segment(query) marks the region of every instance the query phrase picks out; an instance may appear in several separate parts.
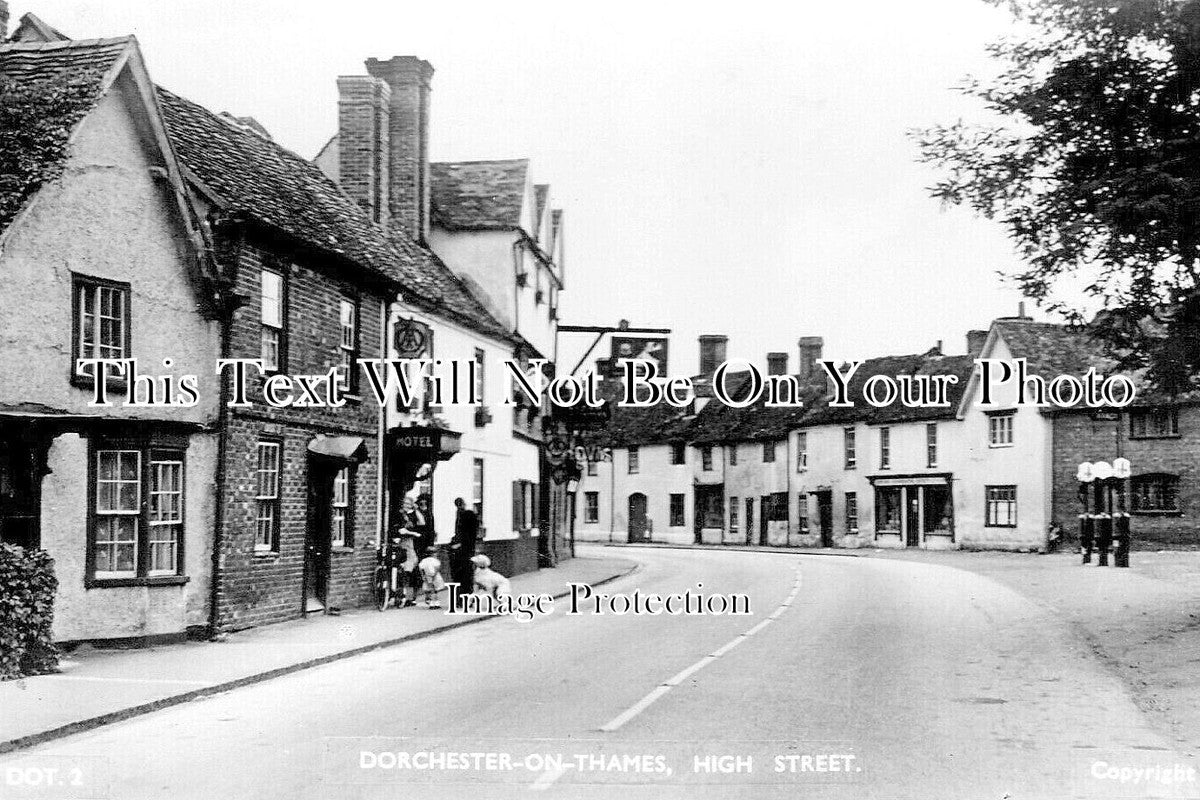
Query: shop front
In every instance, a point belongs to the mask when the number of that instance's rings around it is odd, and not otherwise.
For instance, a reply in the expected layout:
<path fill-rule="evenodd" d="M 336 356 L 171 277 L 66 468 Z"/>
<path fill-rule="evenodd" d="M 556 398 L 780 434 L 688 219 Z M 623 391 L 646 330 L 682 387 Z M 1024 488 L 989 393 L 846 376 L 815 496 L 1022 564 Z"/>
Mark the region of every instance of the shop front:
<path fill-rule="evenodd" d="M 950 549 L 955 547 L 955 536 L 952 474 L 948 473 L 901 476 L 873 476 L 869 478 L 874 490 L 875 500 L 875 522 L 874 539 L 877 546 L 904 547 L 920 547 L 932 549 Z"/>

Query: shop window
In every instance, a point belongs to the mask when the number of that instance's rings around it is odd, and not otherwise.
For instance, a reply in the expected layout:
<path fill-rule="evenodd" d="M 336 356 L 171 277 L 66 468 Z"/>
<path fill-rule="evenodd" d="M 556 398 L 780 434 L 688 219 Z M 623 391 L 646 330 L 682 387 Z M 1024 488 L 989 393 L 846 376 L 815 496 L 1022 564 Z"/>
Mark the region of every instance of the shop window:
<path fill-rule="evenodd" d="M 901 520 L 902 508 L 900 487 L 881 487 L 876 490 L 876 533 L 897 534 L 901 533 Z"/>

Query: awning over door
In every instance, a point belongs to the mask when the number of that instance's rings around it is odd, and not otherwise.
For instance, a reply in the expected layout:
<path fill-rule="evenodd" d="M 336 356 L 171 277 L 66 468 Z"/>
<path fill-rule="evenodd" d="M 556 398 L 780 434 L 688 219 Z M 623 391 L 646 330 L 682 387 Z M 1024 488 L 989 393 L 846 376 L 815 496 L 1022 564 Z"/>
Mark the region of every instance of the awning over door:
<path fill-rule="evenodd" d="M 308 451 L 311 456 L 327 459 L 344 463 L 362 463 L 368 459 L 368 454 L 363 437 L 317 435 L 308 445 Z"/>

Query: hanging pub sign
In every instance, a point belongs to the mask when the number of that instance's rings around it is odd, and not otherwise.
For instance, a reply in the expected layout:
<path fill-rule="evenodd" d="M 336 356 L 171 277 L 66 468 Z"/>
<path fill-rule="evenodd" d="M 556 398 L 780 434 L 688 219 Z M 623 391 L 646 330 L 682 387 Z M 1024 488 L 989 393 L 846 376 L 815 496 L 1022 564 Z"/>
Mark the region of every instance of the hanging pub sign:
<path fill-rule="evenodd" d="M 609 401 L 604 401 L 600 406 L 594 407 L 581 403 L 574 406 L 560 406 L 552 403 L 552 417 L 555 421 L 560 422 L 570 429 L 575 431 L 598 430 L 607 427 L 611 418 L 611 412 Z"/>
<path fill-rule="evenodd" d="M 414 319 L 401 318 L 397 321 L 394 332 L 394 346 L 397 358 L 404 359 L 415 359 L 431 356 L 432 335 L 429 326 Z"/>
<path fill-rule="evenodd" d="M 654 338 L 619 336 L 613 336 L 611 341 L 612 347 L 609 369 L 614 373 L 619 373 L 621 369 L 619 361 L 623 359 L 639 359 L 651 361 L 656 365 L 658 376 L 666 376 L 668 372 L 668 340 L 664 338 Z"/>

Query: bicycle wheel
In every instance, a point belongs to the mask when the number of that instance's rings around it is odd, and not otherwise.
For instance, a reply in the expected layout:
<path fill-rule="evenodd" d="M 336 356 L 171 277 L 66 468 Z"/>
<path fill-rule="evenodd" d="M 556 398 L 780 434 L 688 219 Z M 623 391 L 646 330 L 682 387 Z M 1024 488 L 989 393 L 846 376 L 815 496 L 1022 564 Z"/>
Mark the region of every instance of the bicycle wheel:
<path fill-rule="evenodd" d="M 387 608 L 391 601 L 391 591 L 386 571 L 379 569 L 376 573 L 375 590 L 377 607 L 379 611 L 383 611 Z"/>

